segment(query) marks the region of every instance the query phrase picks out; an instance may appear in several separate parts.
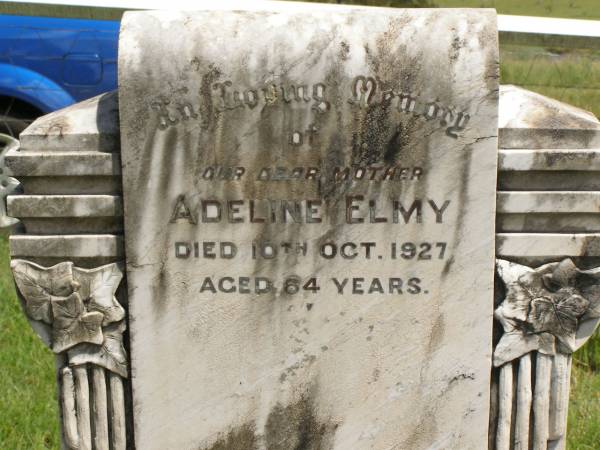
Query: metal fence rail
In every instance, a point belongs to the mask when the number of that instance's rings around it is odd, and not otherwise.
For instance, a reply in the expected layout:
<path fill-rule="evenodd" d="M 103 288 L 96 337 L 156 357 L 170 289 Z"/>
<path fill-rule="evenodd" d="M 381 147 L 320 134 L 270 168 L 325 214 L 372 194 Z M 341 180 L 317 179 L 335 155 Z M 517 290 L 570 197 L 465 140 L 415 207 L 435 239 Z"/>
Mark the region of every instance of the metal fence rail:
<path fill-rule="evenodd" d="M 217 2 L 213 0 L 171 0 L 167 2 L 163 0 L 81 0 L 77 1 L 61 0 L 57 1 L 49 0 L 26 1 L 16 0 L 0 1 L 0 14 L 38 15 L 56 17 L 71 17 L 106 20 L 119 20 L 125 10 L 156 9 L 168 10 L 187 9 L 222 9 L 226 8 L 261 9 L 267 1 L 221 0 Z M 498 15 L 498 24 L 502 43 L 526 43 L 530 45 L 536 45 L 584 48 L 600 48 L 600 21 L 503 15 Z M 315 8 L 315 4 L 303 4 L 299 2 L 287 2 L 284 8 L 301 8 L 306 7 Z M 323 5 L 323 7 L 330 7 L 334 5 Z"/>

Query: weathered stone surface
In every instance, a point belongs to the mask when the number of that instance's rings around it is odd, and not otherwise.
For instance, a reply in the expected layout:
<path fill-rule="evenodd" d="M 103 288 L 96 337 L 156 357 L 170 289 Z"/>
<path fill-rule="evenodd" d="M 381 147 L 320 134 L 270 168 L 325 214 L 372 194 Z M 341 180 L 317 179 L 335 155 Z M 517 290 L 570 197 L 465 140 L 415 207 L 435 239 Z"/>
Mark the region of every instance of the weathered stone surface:
<path fill-rule="evenodd" d="M 9 215 L 20 218 L 21 222 L 27 233 L 41 235 L 64 234 L 73 229 L 78 233 L 96 234 L 117 233 L 122 232 L 122 217 L 123 213 L 121 196 L 106 195 L 13 195 L 7 197 L 7 210 Z"/>
<path fill-rule="evenodd" d="M 8 216 L 6 205 L 6 200 L 8 196 L 16 192 L 20 189 L 20 185 L 18 181 L 11 176 L 11 172 L 6 168 L 6 156 L 8 153 L 16 151 L 19 147 L 19 142 L 11 137 L 6 135 L 0 135 L 0 228 L 6 228 L 15 225 L 18 221 L 18 219 Z"/>
<path fill-rule="evenodd" d="M 22 177 L 18 179 L 22 182 L 24 193 L 34 195 L 69 195 L 88 194 L 92 195 L 115 194 L 120 194 L 122 191 L 122 186 L 121 179 L 117 176 L 43 176 L 41 177 Z"/>
<path fill-rule="evenodd" d="M 28 218 L 34 217 L 39 218 L 51 217 L 58 218 L 78 218 L 101 217 L 122 217 L 122 212 L 121 196 L 99 195 L 21 195 L 17 196 L 8 196 L 7 201 L 8 214 L 15 217 Z"/>
<path fill-rule="evenodd" d="M 592 113 L 541 95 L 516 86 L 508 85 L 503 85 L 500 91 L 501 101 L 501 106 L 499 114 L 499 147 L 503 149 L 569 149 L 600 148 L 600 122 Z"/>
<path fill-rule="evenodd" d="M 550 261 L 562 256 L 574 257 L 589 256 L 596 256 L 600 255 L 600 233 L 580 233 L 576 234 L 568 233 L 497 233 L 497 239 L 496 250 L 498 255 L 507 258 L 518 258 L 522 257 L 535 258 L 536 261 Z"/>
<path fill-rule="evenodd" d="M 497 251 L 500 257 L 516 257 L 525 258 L 524 263 L 535 265 L 548 262 L 547 258 L 563 256 L 561 249 L 566 235 L 570 237 L 570 233 L 585 233 L 591 235 L 600 232 L 598 193 L 600 189 L 600 173 L 599 144 L 600 122 L 590 113 L 522 89 L 512 86 L 502 86 L 500 101 L 500 142 L 496 231 L 502 235 L 497 242 Z M 564 256 L 595 256 L 600 248 L 594 245 L 580 245 L 582 240 L 575 237 L 567 245 Z M 505 245 L 504 233 L 530 233 L 509 239 L 512 243 L 524 242 L 524 247 Z M 538 246 L 541 241 L 549 245 L 546 249 Z"/>
<path fill-rule="evenodd" d="M 497 232 L 502 233 L 506 232 L 563 233 L 584 232 L 591 233 L 600 231 L 600 191 L 500 191 L 497 195 L 496 209 L 497 213 Z"/>
<path fill-rule="evenodd" d="M 50 259 L 75 261 L 100 262 L 121 260 L 124 256 L 122 237 L 113 235 L 93 235 L 50 235 L 46 236 L 28 235 L 12 235 L 9 240 L 11 257 L 15 258 L 32 259 L 43 264 Z"/>
<path fill-rule="evenodd" d="M 497 213 L 530 213 L 534 214 L 539 213 L 555 214 L 582 213 L 596 213 L 600 212 L 600 192 L 579 192 L 575 191 L 561 192 L 499 192 L 497 196 Z"/>
<path fill-rule="evenodd" d="M 7 153 L 5 163 L 12 173 L 17 173 L 20 177 L 67 176 L 115 176 L 120 175 L 121 169 L 119 155 L 114 153 L 101 153 L 97 151 L 75 151 L 67 152 L 55 151 L 51 152 L 43 151 L 29 151 L 25 152 L 16 151 Z M 68 111 L 62 113 L 68 115 Z"/>
<path fill-rule="evenodd" d="M 504 149 L 499 151 L 499 171 L 512 172 L 541 171 L 600 171 L 600 149 L 558 149 L 546 150 L 548 149 L 506 150 Z"/>
<path fill-rule="evenodd" d="M 493 229 L 497 138 L 497 49 L 494 14 L 490 11 L 420 11 L 349 8 L 321 11 L 309 12 L 134 13 L 125 16 L 120 43 L 120 110 L 136 447 L 147 449 L 390 449 L 480 449 L 486 446 L 491 356 Z M 335 168 L 359 175 L 335 179 Z M 381 167 L 397 168 L 388 178 Z"/>
<path fill-rule="evenodd" d="M 568 234 L 575 233 L 600 233 L 600 221 L 597 212 L 582 213 L 568 212 L 557 214 L 552 212 L 540 213 L 513 213 L 498 213 L 496 223 L 496 231 L 499 233 L 507 233 L 511 232 L 520 233 L 564 233 Z M 587 256 L 595 256 L 591 254 Z"/>
<path fill-rule="evenodd" d="M 117 92 L 113 91 L 76 104 L 62 110 L 45 115 L 34 121 L 20 136 L 21 150 L 26 151 L 30 150 L 63 151 L 92 150 L 110 152 L 118 151 L 119 143 L 119 130 Z"/>

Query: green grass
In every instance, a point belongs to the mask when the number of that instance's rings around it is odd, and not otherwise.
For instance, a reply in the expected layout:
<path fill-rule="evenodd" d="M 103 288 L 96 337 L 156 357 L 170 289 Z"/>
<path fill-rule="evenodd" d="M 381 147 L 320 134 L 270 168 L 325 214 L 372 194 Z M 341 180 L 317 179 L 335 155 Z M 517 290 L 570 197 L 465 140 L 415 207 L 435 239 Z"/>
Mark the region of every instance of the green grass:
<path fill-rule="evenodd" d="M 567 433 L 568 439 L 567 446 L 568 450 L 598 450 L 600 447 L 600 373 L 591 371 L 587 368 L 575 364 L 572 374 L 571 381 L 571 391 L 569 408 L 568 429 Z M 597 346 L 599 340 L 597 335 L 595 339 Z"/>
<path fill-rule="evenodd" d="M 6 239 L 3 235 L 0 239 L 0 450 L 24 450 L 59 449 L 57 401 L 56 403 L 54 357 L 34 333 L 26 320 L 16 296 L 9 265 L 9 259 Z"/>
<path fill-rule="evenodd" d="M 501 48 L 501 84 L 515 84 L 587 110 L 600 117 L 600 50 L 578 50 L 548 49 L 516 45 L 506 45 Z"/>

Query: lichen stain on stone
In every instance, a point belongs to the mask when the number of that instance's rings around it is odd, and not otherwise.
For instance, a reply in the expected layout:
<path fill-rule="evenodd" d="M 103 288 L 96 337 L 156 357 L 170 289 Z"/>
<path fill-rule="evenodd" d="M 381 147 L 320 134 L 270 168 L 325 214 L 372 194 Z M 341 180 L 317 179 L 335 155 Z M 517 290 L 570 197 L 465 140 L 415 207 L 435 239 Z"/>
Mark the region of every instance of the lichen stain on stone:
<path fill-rule="evenodd" d="M 429 447 L 432 437 L 436 435 L 437 429 L 437 424 L 435 418 L 435 410 L 430 403 L 426 408 L 423 409 L 415 426 L 408 436 L 395 448 L 400 449 L 420 449 Z"/>
<path fill-rule="evenodd" d="M 444 266 L 441 273 L 441 279 L 444 279 L 450 272 L 450 270 L 452 266 L 454 263 L 454 256 L 452 256 L 448 258 L 444 264 Z"/>
<path fill-rule="evenodd" d="M 556 152 L 548 152 L 542 153 L 546 166 L 551 167 L 555 166 L 557 164 L 573 158 L 571 154 L 558 151 Z M 585 156 L 591 165 L 596 158 L 596 153 L 591 152 Z"/>
<path fill-rule="evenodd" d="M 47 136 L 53 135 L 54 136 L 62 137 L 69 132 L 70 128 L 69 122 L 66 117 L 64 117 L 55 120 L 49 124 L 47 129 L 44 134 Z"/>
<path fill-rule="evenodd" d="M 401 123 L 398 126 L 396 131 L 392 137 L 388 142 L 387 147 L 384 154 L 384 158 L 385 163 L 391 165 L 395 164 L 403 149 L 406 148 L 409 140 L 408 130 L 406 126 Z"/>
<path fill-rule="evenodd" d="M 582 140 L 591 127 L 598 128 L 590 120 L 590 118 L 583 115 L 574 113 L 573 109 L 567 108 L 563 109 L 559 107 L 560 103 L 552 100 L 551 101 L 534 98 L 530 108 L 528 108 L 528 115 L 526 121 L 529 128 L 536 128 L 555 131 L 557 140 L 561 138 L 561 133 L 566 129 L 573 129 L 580 130 L 577 135 L 581 134 Z"/>
<path fill-rule="evenodd" d="M 212 91 L 211 91 L 213 83 L 217 81 L 222 74 L 222 71 L 215 64 L 209 63 L 208 66 L 208 70 L 202 74 L 199 93 L 202 100 L 200 103 L 200 117 L 202 118 L 201 127 L 204 130 L 208 130 L 214 121 L 214 114 L 215 116 L 214 106 L 212 102 Z M 202 61 L 196 57 L 192 62 L 193 65 L 197 65 L 198 68 L 202 66 Z"/>
<path fill-rule="evenodd" d="M 587 257 L 597 255 L 600 253 L 600 241 L 596 237 L 592 235 L 593 236 L 587 236 L 583 238 L 584 243 L 583 243 L 580 256 L 585 256 Z"/>
<path fill-rule="evenodd" d="M 453 39 L 452 38 L 451 48 L 448 54 L 449 60 L 451 64 L 458 60 L 460 53 L 461 49 L 466 45 L 466 43 L 465 39 L 460 39 L 458 35 L 455 35 Z"/>
<path fill-rule="evenodd" d="M 340 46 L 339 57 L 341 61 L 346 61 L 349 57 L 350 52 L 350 48 L 349 44 L 344 41 L 340 41 Z"/>
<path fill-rule="evenodd" d="M 427 345 L 427 353 L 430 354 L 434 353 L 440 346 L 444 340 L 445 330 L 445 324 L 444 319 L 442 314 L 436 315 L 436 317 L 431 327 L 431 331 L 429 337 Z"/>
<path fill-rule="evenodd" d="M 353 149 L 352 153 L 353 159 L 353 164 L 360 165 L 373 165 L 381 162 L 385 154 L 390 153 L 390 147 L 396 143 L 398 132 L 389 119 L 387 108 L 377 105 L 370 105 L 364 117 L 361 111 L 356 113 L 354 122 L 358 124 L 356 133 L 353 133 Z"/>
<path fill-rule="evenodd" d="M 543 155 L 545 162 L 545 163 L 548 167 L 552 167 L 557 163 L 565 159 L 565 154 L 563 153 L 555 152 L 553 153 L 544 153 Z"/>
<path fill-rule="evenodd" d="M 267 450 L 327 450 L 332 448 L 334 434 L 339 424 L 332 421 L 321 422 L 317 417 L 312 397 L 305 395 L 296 402 L 285 406 L 279 404 L 274 407 L 269 414 L 265 428 L 265 442 Z"/>
<path fill-rule="evenodd" d="M 288 377 L 292 377 L 296 376 L 298 370 L 304 368 L 308 367 L 315 363 L 317 359 L 316 355 L 305 354 L 300 360 L 293 364 L 285 368 L 285 371 L 280 375 L 279 380 L 282 383 L 284 383 Z M 299 353 L 303 351 L 303 347 L 299 347 L 295 349 L 294 348 L 293 353 Z M 292 336 L 289 337 L 293 338 L 298 344 L 305 344 L 304 342 Z"/>
<path fill-rule="evenodd" d="M 203 447 L 198 450 L 258 450 L 258 439 L 256 435 L 254 425 L 246 424 L 230 431 L 227 435 L 220 438 L 219 440 L 208 447 Z"/>
<path fill-rule="evenodd" d="M 468 180 L 470 179 L 471 169 L 471 162 L 473 155 L 472 145 L 470 144 L 464 147 L 463 157 L 460 161 L 461 166 L 460 173 L 465 174 L 459 179 L 457 188 L 459 193 L 456 204 L 461 206 L 457 210 L 456 224 L 453 235 L 452 244 L 452 250 L 456 249 L 459 246 L 463 236 L 467 234 L 466 230 L 464 228 L 465 210 L 462 206 L 467 204 L 469 198 L 468 185 Z M 441 276 L 445 277 L 455 260 L 451 259 L 447 261 Z"/>

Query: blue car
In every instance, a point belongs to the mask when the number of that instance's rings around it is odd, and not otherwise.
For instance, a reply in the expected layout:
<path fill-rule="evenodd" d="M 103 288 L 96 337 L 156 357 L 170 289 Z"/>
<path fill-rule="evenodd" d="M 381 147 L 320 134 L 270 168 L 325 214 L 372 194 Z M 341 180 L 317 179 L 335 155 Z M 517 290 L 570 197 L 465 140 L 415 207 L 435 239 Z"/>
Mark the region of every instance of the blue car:
<path fill-rule="evenodd" d="M 111 21 L 52 18 L 24 16 L 0 15 L 0 132 L 15 137 L 36 117 L 110 90 L 117 89 L 117 54 L 119 21 Z"/>

